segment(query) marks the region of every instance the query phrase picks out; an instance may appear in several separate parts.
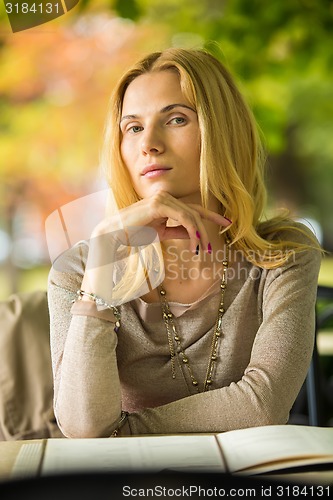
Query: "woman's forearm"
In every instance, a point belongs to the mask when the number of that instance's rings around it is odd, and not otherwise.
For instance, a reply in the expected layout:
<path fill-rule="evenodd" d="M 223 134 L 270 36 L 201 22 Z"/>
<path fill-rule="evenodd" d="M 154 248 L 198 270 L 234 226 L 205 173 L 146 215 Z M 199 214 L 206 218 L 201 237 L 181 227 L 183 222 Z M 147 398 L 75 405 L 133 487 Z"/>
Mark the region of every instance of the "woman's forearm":
<path fill-rule="evenodd" d="M 56 385 L 57 389 L 55 396 L 55 414 L 62 432 L 69 437 L 95 437 L 110 436 L 117 425 L 121 412 L 121 396 L 115 350 L 117 343 L 117 337 L 113 329 L 112 323 L 96 318 L 84 316 L 73 316 L 66 340 L 61 366 L 57 375 L 58 380 Z"/>

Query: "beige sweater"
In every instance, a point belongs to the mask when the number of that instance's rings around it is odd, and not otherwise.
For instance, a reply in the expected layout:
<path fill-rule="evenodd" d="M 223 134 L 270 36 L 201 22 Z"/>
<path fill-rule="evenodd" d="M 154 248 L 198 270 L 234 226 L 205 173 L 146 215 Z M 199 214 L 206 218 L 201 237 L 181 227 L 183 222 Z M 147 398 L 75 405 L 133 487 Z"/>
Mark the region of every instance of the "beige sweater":
<path fill-rule="evenodd" d="M 320 252 L 313 250 L 302 251 L 291 258 L 287 264 L 276 270 L 262 270 L 246 261 L 236 263 L 229 272 L 225 300 L 226 311 L 222 323 L 223 334 L 219 346 L 219 357 L 214 375 L 214 385 L 210 391 L 198 393 L 191 383 L 186 367 L 176 363 L 176 378 L 172 379 L 169 347 L 160 304 L 147 304 L 139 298 L 119 307 L 121 314 L 121 327 L 117 335 L 113 329 L 113 316 L 110 311 L 98 312 L 94 304 L 86 302 L 72 302 L 81 284 L 89 244 L 82 242 L 61 256 L 50 272 L 48 296 L 51 322 L 51 347 L 55 394 L 55 414 L 60 428 L 67 437 L 89 437 L 110 436 L 118 424 L 122 409 L 130 413 L 126 423 L 121 428 L 120 435 L 155 434 L 201 432 L 220 432 L 246 427 L 286 423 L 292 405 L 305 378 L 311 357 L 314 338 L 314 310 L 320 258 Z M 177 327 L 194 373 L 202 386 L 205 377 L 220 296 L 218 281 L 194 304 L 170 304 L 176 317 Z"/>

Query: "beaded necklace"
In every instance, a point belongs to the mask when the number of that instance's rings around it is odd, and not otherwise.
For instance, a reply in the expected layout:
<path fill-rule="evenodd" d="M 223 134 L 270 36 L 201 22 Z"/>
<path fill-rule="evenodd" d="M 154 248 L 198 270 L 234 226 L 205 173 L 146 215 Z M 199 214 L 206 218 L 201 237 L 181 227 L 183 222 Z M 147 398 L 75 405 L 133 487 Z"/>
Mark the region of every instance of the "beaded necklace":
<path fill-rule="evenodd" d="M 191 365 L 182 345 L 182 342 L 176 327 L 174 316 L 170 309 L 165 289 L 161 285 L 158 287 L 162 308 L 162 316 L 165 324 L 170 354 L 172 378 L 176 379 L 175 359 L 177 356 L 175 346 L 176 345 L 182 363 L 186 366 L 193 385 L 199 394 L 200 390 L 199 383 L 193 372 Z M 226 258 L 222 263 L 223 267 L 223 272 L 220 285 L 221 294 L 217 317 L 215 324 L 207 366 L 205 379 L 203 385 L 203 392 L 210 390 L 213 384 L 214 369 L 218 360 L 218 347 L 222 332 L 222 318 L 225 312 L 224 305 L 224 299 L 227 279 L 228 261 Z"/>

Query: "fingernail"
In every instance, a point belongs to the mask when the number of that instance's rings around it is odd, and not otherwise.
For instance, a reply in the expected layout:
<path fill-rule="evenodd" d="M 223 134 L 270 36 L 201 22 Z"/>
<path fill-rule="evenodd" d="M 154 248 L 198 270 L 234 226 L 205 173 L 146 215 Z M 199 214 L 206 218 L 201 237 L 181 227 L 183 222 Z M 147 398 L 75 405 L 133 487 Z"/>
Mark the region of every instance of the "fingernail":
<path fill-rule="evenodd" d="M 197 256 L 199 253 L 199 245 L 197 245 L 196 250 L 195 254 L 196 253 Z"/>
<path fill-rule="evenodd" d="M 211 244 L 209 242 L 207 248 L 209 254 L 211 254 L 212 250 Z"/>
<path fill-rule="evenodd" d="M 224 217 L 225 219 L 230 222 L 231 225 L 232 222 L 233 221 L 225 216 Z"/>
<path fill-rule="evenodd" d="M 201 237 L 199 231 L 196 231 L 196 236 L 199 240 Z"/>

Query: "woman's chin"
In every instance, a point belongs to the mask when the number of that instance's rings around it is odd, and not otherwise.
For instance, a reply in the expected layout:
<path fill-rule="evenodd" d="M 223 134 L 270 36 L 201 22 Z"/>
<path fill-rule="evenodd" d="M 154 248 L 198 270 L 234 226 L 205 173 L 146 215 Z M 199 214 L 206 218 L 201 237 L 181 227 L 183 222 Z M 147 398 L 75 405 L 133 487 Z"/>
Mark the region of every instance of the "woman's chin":
<path fill-rule="evenodd" d="M 147 198 L 152 196 L 157 193 L 162 191 L 167 193 L 175 198 L 185 202 L 186 203 L 190 203 L 201 204 L 201 196 L 200 191 L 185 189 L 179 186 L 172 185 L 171 183 L 161 182 L 155 182 L 148 186 L 143 189 L 137 190 L 139 196 L 143 198 Z"/>
<path fill-rule="evenodd" d="M 201 194 L 199 190 L 192 190 L 184 187 L 180 185 L 176 186 L 172 186 L 168 185 L 169 186 L 165 186 L 164 190 L 166 191 L 175 198 L 190 202 L 196 203 L 201 201 Z M 192 201 L 192 200 L 196 200 L 197 201 Z"/>

